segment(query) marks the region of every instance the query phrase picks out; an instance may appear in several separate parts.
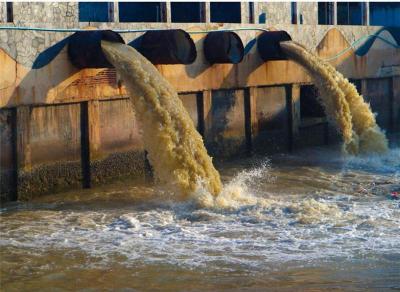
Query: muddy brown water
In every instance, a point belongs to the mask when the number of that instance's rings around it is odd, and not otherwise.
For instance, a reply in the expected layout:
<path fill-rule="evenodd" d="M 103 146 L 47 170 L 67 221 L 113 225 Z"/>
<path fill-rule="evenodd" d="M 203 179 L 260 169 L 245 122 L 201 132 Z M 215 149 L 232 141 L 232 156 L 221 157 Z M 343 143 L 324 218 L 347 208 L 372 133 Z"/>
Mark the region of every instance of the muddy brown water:
<path fill-rule="evenodd" d="M 224 185 L 240 185 L 252 199 L 233 206 L 204 208 L 199 206 L 196 200 L 180 201 L 157 185 L 139 180 L 124 180 L 98 188 L 47 196 L 28 203 L 10 203 L 1 209 L 0 225 L 1 291 L 203 291 L 207 290 L 254 291 L 273 289 L 288 291 L 297 290 L 321 291 L 327 289 L 371 291 L 400 289 L 400 201 L 390 200 L 389 193 L 400 189 L 400 148 L 393 148 L 384 156 L 347 157 L 339 149 L 332 147 L 310 149 L 292 154 L 282 154 L 269 157 L 260 156 L 217 164 Z"/>

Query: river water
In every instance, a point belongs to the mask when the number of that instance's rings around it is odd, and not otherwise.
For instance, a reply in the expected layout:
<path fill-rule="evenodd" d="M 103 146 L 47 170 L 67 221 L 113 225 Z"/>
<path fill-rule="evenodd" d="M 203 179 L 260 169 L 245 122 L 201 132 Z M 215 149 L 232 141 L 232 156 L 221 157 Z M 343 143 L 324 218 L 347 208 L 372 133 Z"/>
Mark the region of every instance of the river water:
<path fill-rule="evenodd" d="M 389 193 L 400 190 L 400 148 L 393 148 L 386 155 L 351 158 L 345 156 L 335 147 L 310 149 L 291 154 L 282 154 L 271 157 L 260 156 L 216 164 L 224 184 L 239 184 L 245 188 L 252 200 L 224 208 L 199 208 L 195 201 L 178 202 L 153 183 L 140 180 L 122 180 L 102 187 L 48 196 L 26 203 L 11 203 L 2 207 L 0 225 L 1 291 L 148 291 L 263 290 L 268 289 L 317 291 L 326 289 L 373 290 L 400 290 L 400 200 L 392 200 Z"/>

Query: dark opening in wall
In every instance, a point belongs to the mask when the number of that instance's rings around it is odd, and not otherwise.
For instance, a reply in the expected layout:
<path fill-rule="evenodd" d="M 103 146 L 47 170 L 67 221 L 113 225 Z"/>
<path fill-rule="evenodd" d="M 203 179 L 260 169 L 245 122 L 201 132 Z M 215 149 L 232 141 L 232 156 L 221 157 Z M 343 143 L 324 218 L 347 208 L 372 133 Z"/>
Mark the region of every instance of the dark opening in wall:
<path fill-rule="evenodd" d="M 255 23 L 255 19 L 254 6 L 254 2 L 249 2 L 249 23 Z"/>
<path fill-rule="evenodd" d="M 360 2 L 338 2 L 337 5 L 337 24 L 340 25 L 361 25 L 363 24 L 364 16 L 364 11 L 365 7 L 364 3 Z"/>
<path fill-rule="evenodd" d="M 293 24 L 297 24 L 297 3 L 295 2 L 291 2 L 291 23 Z"/>
<path fill-rule="evenodd" d="M 318 100 L 318 91 L 314 85 L 304 85 L 300 87 L 300 115 L 301 119 L 314 118 L 319 118 L 324 117 L 326 116 L 324 110 L 324 109 Z"/>
<path fill-rule="evenodd" d="M 13 3 L 11 2 L 6 2 L 6 12 L 7 14 L 6 18 L 6 22 L 11 22 L 15 21 L 13 19 Z"/>
<path fill-rule="evenodd" d="M 122 22 L 166 22 L 166 7 L 165 2 L 119 2 L 119 21 Z"/>
<path fill-rule="evenodd" d="M 400 26 L 400 2 L 370 2 L 369 6 L 370 8 L 370 25 L 393 26 Z"/>
<path fill-rule="evenodd" d="M 234 23 L 241 23 L 241 2 L 211 2 L 210 5 L 210 12 L 211 22 Z"/>
<path fill-rule="evenodd" d="M 79 2 L 79 21 L 84 22 L 112 22 L 114 17 L 113 18 L 114 10 L 114 3 L 110 2 Z"/>
<path fill-rule="evenodd" d="M 205 22 L 205 2 L 171 2 L 171 21 L 178 23 L 196 23 Z"/>
<path fill-rule="evenodd" d="M 318 24 L 326 25 L 330 25 L 333 24 L 334 14 L 334 6 L 333 2 L 318 2 Z"/>

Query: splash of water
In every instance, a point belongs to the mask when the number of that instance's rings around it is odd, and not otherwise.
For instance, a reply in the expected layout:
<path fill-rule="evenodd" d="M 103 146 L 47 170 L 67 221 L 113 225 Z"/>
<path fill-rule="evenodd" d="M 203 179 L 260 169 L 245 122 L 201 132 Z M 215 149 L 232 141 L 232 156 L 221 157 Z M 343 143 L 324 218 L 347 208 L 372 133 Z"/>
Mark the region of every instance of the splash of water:
<path fill-rule="evenodd" d="M 304 47 L 294 42 L 280 42 L 282 49 L 290 58 L 304 67 L 309 73 L 313 79 L 320 93 L 321 102 L 329 119 L 335 123 L 340 131 L 344 142 L 344 148 L 346 152 L 355 155 L 361 153 L 385 153 L 388 149 L 388 142 L 384 134 L 376 123 L 375 117 L 369 105 L 357 91 L 354 85 L 350 83 L 347 79 L 332 66 L 315 55 L 311 53 Z"/>
<path fill-rule="evenodd" d="M 129 92 L 140 122 L 143 128 L 143 136 L 145 148 L 148 152 L 149 160 L 154 169 L 156 179 L 165 184 L 176 193 L 186 197 L 196 191 L 199 181 L 210 194 L 214 196 L 220 193 L 222 186 L 219 174 L 212 164 L 212 160 L 208 155 L 200 135 L 196 130 L 192 121 L 176 92 L 152 64 L 133 48 L 126 45 L 102 41 L 102 48 L 108 60 L 113 64 L 125 83 Z"/>

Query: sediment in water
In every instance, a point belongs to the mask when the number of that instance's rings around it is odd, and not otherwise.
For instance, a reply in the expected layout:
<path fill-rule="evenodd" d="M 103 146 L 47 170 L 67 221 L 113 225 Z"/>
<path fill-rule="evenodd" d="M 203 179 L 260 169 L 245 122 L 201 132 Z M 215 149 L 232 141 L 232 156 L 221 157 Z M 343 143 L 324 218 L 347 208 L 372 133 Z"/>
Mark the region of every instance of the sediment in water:
<path fill-rule="evenodd" d="M 302 46 L 292 41 L 280 43 L 282 50 L 287 54 L 289 58 L 303 66 L 308 71 L 312 78 L 320 93 L 320 100 L 324 108 L 329 120 L 333 121 L 341 132 L 344 143 L 344 148 L 347 153 L 356 155 L 360 153 L 382 153 L 388 151 L 388 143 L 384 134 L 376 123 L 375 117 L 369 105 L 357 91 L 354 85 L 350 83 L 347 79 L 332 66 L 307 50 Z"/>
<path fill-rule="evenodd" d="M 108 60 L 113 64 L 123 80 L 129 92 L 143 130 L 144 147 L 148 152 L 148 158 L 154 170 L 156 179 L 165 184 L 176 193 L 187 197 L 201 187 L 214 196 L 220 193 L 222 186 L 219 174 L 212 164 L 212 160 L 207 153 L 202 138 L 195 128 L 193 122 L 184 107 L 176 92 L 152 64 L 132 47 L 122 44 L 102 41 L 102 48 Z"/>

